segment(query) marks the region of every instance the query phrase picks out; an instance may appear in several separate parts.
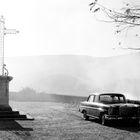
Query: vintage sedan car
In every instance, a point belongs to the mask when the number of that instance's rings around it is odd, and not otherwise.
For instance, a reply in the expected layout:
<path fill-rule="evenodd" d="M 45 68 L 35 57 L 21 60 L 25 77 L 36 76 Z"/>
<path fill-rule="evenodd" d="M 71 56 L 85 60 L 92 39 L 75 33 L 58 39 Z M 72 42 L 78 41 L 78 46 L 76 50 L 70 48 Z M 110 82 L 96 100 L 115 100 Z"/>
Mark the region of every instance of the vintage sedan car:
<path fill-rule="evenodd" d="M 89 119 L 89 117 L 95 118 L 99 119 L 102 125 L 106 125 L 107 121 L 110 120 L 132 120 L 138 124 L 139 124 L 140 116 L 140 105 L 136 104 L 127 103 L 126 100 L 125 96 L 123 94 L 113 93 L 93 93 L 91 94 L 90 94 L 86 101 L 81 102 L 79 107 L 79 111 L 82 113 L 85 120 Z"/>

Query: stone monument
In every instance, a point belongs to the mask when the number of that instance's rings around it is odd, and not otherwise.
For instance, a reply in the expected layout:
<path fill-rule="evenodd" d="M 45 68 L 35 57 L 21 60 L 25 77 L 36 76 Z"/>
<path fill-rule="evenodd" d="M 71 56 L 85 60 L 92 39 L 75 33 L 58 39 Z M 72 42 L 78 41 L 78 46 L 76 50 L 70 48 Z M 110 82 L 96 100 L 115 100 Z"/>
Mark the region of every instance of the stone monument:
<path fill-rule="evenodd" d="M 3 119 L 8 120 L 6 119 L 11 120 L 33 120 L 33 118 L 28 115 L 24 114 L 21 115 L 19 111 L 13 111 L 9 104 L 9 83 L 13 78 L 14 77 L 7 75 L 9 74 L 7 68 L 6 70 L 6 65 L 4 63 L 4 36 L 7 34 L 14 34 L 18 33 L 18 31 L 14 29 L 6 29 L 5 26 L 5 21 L 3 17 L 4 16 L 1 16 L 0 21 L 0 120 Z"/>
<path fill-rule="evenodd" d="M 18 33 L 18 31 L 14 29 L 6 29 L 5 26 L 5 21 L 3 17 L 4 16 L 1 16 L 0 21 L 0 110 L 1 108 L 4 109 L 8 109 L 8 110 L 10 109 L 9 102 L 9 83 L 13 78 L 10 76 L 8 76 L 8 71 L 5 66 L 7 66 L 4 63 L 4 36 L 7 34 L 14 34 Z"/>

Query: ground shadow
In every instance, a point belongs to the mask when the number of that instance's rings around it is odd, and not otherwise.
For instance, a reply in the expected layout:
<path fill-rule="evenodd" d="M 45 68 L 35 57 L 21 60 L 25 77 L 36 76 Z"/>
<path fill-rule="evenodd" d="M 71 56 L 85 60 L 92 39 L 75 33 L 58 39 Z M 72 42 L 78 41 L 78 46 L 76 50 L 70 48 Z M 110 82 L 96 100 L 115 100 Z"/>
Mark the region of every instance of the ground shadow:
<path fill-rule="evenodd" d="M 16 130 L 23 131 L 33 131 L 33 129 L 31 128 L 25 128 L 21 126 L 18 122 L 14 121 L 0 121 L 0 131 L 10 130 L 9 131 L 15 130 L 16 132 Z"/>
<path fill-rule="evenodd" d="M 136 133 L 140 132 L 140 124 L 134 123 L 136 122 L 124 121 L 112 121 L 108 123 L 109 128 L 110 127 L 114 127 L 114 128 L 128 131 L 132 132 L 136 132 Z"/>
<path fill-rule="evenodd" d="M 137 132 L 135 133 L 140 132 L 140 124 L 137 124 L 131 121 L 120 121 L 116 120 L 114 121 L 109 121 L 107 122 L 107 126 L 110 127 L 122 130 L 124 130 L 132 132 Z M 96 119 L 90 119 L 88 120 L 92 122 L 99 123 L 100 125 L 100 121 Z"/>
<path fill-rule="evenodd" d="M 19 136 L 31 136 L 30 131 L 34 131 L 33 130 L 32 128 L 25 128 L 21 126 L 18 122 L 14 121 L 0 121 L 0 131 L 9 131 L 7 132 L 13 133 Z"/>

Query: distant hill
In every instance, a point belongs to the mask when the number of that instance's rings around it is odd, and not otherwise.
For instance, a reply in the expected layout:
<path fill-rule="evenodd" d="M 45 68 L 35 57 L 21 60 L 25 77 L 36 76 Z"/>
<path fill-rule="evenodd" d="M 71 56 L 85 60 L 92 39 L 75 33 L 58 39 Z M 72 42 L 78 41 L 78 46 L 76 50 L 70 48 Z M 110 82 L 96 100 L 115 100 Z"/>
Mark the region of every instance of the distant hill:
<path fill-rule="evenodd" d="M 70 95 L 83 96 L 87 96 L 91 92 L 121 92 L 126 94 L 128 98 L 140 99 L 140 53 L 136 53 L 132 54 L 105 58 L 98 58 L 89 56 L 71 55 L 56 55 L 38 56 L 22 57 L 18 57 L 6 58 L 6 62 L 10 75 L 14 77 L 13 81 L 10 84 L 10 91 L 17 91 L 25 87 L 30 87 L 40 92 L 41 92 Z"/>

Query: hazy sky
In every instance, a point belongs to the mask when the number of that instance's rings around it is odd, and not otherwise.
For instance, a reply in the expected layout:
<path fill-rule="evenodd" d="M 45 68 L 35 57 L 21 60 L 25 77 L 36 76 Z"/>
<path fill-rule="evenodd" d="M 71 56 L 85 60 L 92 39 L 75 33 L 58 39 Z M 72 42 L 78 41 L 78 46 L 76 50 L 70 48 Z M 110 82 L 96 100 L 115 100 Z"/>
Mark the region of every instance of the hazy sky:
<path fill-rule="evenodd" d="M 126 47 L 138 46 L 139 42 L 132 36 L 127 38 L 120 36 L 114 34 L 114 27 L 110 24 L 96 21 L 93 15 L 89 9 L 89 3 L 93 0 L 31 0 L 3 0 L 0 4 L 0 15 L 3 15 L 6 21 L 5 26 L 9 29 L 16 29 L 20 31 L 20 33 L 16 35 L 6 35 L 5 40 L 5 56 L 28 56 L 32 55 L 61 54 L 77 54 L 84 55 L 103 56 L 107 56 L 128 53 L 129 51 L 120 49 L 114 50 L 111 48 L 117 47 L 120 40 L 124 42 L 122 45 Z M 109 0 L 106 2 L 102 0 L 102 2 L 105 2 L 107 6 L 112 6 L 112 0 Z M 113 1 L 114 5 L 119 7 L 120 0 Z"/>

